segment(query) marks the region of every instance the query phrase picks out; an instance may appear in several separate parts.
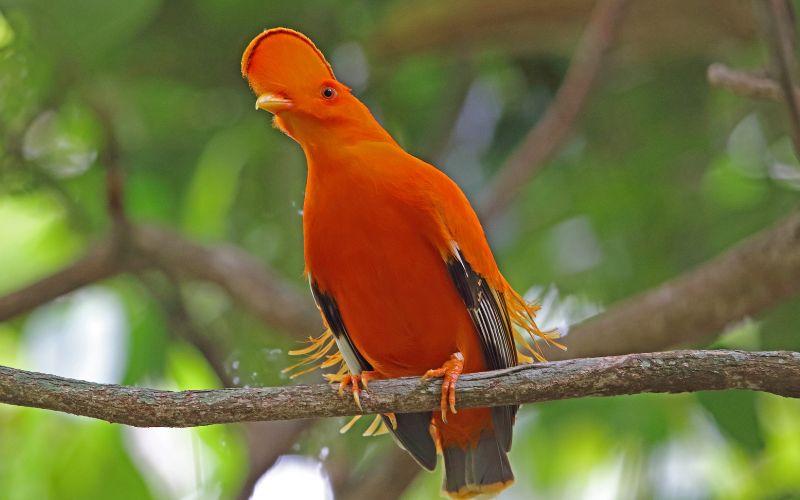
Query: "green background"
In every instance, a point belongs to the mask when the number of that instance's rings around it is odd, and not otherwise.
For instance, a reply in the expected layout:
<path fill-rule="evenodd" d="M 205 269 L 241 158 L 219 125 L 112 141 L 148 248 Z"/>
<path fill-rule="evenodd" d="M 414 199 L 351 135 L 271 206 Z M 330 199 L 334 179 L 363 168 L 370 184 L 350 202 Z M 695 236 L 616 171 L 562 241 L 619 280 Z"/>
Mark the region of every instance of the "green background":
<path fill-rule="evenodd" d="M 302 288 L 301 213 L 305 172 L 303 155 L 295 143 L 271 128 L 267 113 L 253 111 L 254 98 L 239 74 L 239 58 L 249 39 L 266 26 L 287 25 L 308 33 L 331 59 L 338 76 L 349 84 L 407 150 L 434 163 L 458 181 L 473 200 L 546 108 L 567 68 L 579 25 L 553 28 L 552 44 L 527 50 L 476 32 L 468 48 L 462 41 L 402 51 L 386 49 L 393 33 L 430 14 L 421 3 L 346 1 L 0 0 L 0 294 L 12 291 L 67 264 L 109 229 L 104 200 L 106 155 L 113 136 L 125 174 L 126 208 L 131 220 L 166 225 L 199 242 L 237 244 Z M 501 269 L 518 291 L 543 290 L 557 307 L 548 312 L 550 322 L 575 320 L 692 268 L 788 213 L 799 199 L 800 169 L 791 149 L 782 108 L 773 103 L 750 101 L 707 86 L 704 70 L 714 60 L 745 68 L 761 66 L 768 53 L 755 36 L 717 42 L 694 50 L 639 50 L 634 41 L 612 53 L 572 139 L 513 203 L 512 209 L 488 229 Z M 800 498 L 800 402 L 761 394 L 728 392 L 574 400 L 527 406 L 521 413 L 511 454 L 518 482 L 503 498 Z M 143 431 L 37 410 L 0 406 L 0 497 L 8 499 L 87 498 L 235 498 L 247 471 L 246 441 L 239 426 L 217 426 L 186 431 Z M 0 364 L 49 372 L 87 373 L 111 382 L 178 389 L 219 387 L 220 382 L 200 352 L 174 335 L 157 289 L 169 288 L 159 276 L 122 275 L 0 325 Z M 180 290 L 193 319 L 224 350 L 226 371 L 240 386 L 289 383 L 279 371 L 292 362 L 285 352 L 296 345 L 281 332 L 269 329 L 212 284 L 188 281 Z M 393 445 L 388 437 L 362 438 L 355 430 L 341 437 L 339 419 L 323 422 L 287 452 L 322 460 L 322 471 L 338 464 L 364 471 Z M 715 346 L 751 349 L 800 349 L 799 301 L 794 299 L 753 320 L 731 326 Z M 420 475 L 405 498 L 435 498 L 441 480 L 438 473 Z M 175 453 L 170 469 L 153 465 L 153 441 L 163 453 Z"/>

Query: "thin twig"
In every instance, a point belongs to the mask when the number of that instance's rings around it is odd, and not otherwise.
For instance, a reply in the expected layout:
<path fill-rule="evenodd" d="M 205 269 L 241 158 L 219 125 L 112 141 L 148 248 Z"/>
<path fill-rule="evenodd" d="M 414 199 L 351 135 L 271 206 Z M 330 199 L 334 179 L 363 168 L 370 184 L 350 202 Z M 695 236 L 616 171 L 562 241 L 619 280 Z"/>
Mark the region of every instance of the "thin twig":
<path fill-rule="evenodd" d="M 769 0 L 768 4 L 765 9 L 766 28 L 765 35 L 771 48 L 773 62 L 777 72 L 777 77 L 787 105 L 791 127 L 791 136 L 796 156 L 800 159 L 800 109 L 797 96 L 794 91 L 793 79 L 796 75 L 795 35 L 794 31 L 793 14 L 790 3 L 784 0 Z"/>
<path fill-rule="evenodd" d="M 48 409 L 140 427 L 186 427 L 225 423 L 396 412 L 433 411 L 440 404 L 441 382 L 411 377 L 377 381 L 361 397 L 362 411 L 350 397 L 340 396 L 334 387 L 326 384 L 177 392 L 94 383 L 4 367 L 0 367 L 0 403 Z M 800 353 L 781 351 L 767 352 L 720 351 L 673 351 L 669 352 L 580 359 L 520 366 L 498 371 L 468 374 L 459 379 L 457 407 L 462 408 L 530 403 L 593 396 L 607 396 L 643 393 L 676 393 L 706 390 L 745 389 L 767 392 L 788 397 L 800 397 Z"/>
<path fill-rule="evenodd" d="M 504 211 L 513 198 L 559 150 L 570 136 L 574 125 L 582 110 L 603 66 L 604 57 L 614 40 L 617 26 L 627 4 L 627 0 L 601 0 L 595 7 L 564 79 L 554 99 L 539 122 L 527 135 L 520 146 L 514 151 L 482 194 L 478 207 L 479 212 L 487 223 Z"/>
<path fill-rule="evenodd" d="M 779 84 L 775 81 L 762 74 L 734 69 L 720 63 L 713 63 L 708 67 L 707 76 L 709 84 L 715 87 L 726 89 L 737 95 L 748 98 L 784 101 L 784 95 Z M 800 98 L 800 89 L 794 88 L 794 94 Z"/>

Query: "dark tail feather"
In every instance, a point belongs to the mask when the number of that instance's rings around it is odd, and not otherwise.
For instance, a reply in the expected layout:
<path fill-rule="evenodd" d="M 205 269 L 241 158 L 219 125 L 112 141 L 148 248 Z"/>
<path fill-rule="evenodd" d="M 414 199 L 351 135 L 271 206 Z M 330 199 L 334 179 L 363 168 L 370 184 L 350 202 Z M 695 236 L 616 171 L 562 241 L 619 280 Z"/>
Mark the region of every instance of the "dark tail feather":
<path fill-rule="evenodd" d="M 514 478 L 503 444 L 499 442 L 493 431 L 484 431 L 481 436 L 476 446 L 464 449 L 457 446 L 445 447 L 443 451 L 445 472 L 443 488 L 446 494 L 452 498 L 472 498 L 482 495 L 490 495 L 495 494 L 506 488 L 513 482 Z"/>
<path fill-rule="evenodd" d="M 419 412 L 421 413 L 395 414 L 397 425 L 396 430 L 388 417 L 383 416 L 384 423 L 389 428 L 397 442 L 424 468 L 430 471 L 435 469 L 437 458 L 436 448 L 430 434 L 429 429 L 431 418 L 431 412 Z"/>

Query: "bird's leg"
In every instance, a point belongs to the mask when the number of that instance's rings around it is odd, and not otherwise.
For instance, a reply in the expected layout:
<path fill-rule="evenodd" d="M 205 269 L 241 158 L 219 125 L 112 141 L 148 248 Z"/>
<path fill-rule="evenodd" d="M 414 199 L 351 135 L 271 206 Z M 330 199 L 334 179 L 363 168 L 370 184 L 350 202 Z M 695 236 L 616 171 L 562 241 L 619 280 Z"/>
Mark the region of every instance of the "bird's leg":
<path fill-rule="evenodd" d="M 456 352 L 451 355 L 449 360 L 444 363 L 441 368 L 428 370 L 422 377 L 424 379 L 441 377 L 443 380 L 440 407 L 443 422 L 447 423 L 447 414 L 448 406 L 453 414 L 458 413 L 455 407 L 456 391 L 456 382 L 463 370 L 464 366 L 464 355 L 460 352 Z"/>
<path fill-rule="evenodd" d="M 364 389 L 368 389 L 368 381 L 382 378 L 378 372 L 374 371 L 363 371 L 359 374 L 345 374 L 342 378 L 339 385 L 339 394 L 342 395 L 346 387 L 349 385 L 355 402 L 359 409 L 361 409 L 360 396 L 362 385 Z"/>

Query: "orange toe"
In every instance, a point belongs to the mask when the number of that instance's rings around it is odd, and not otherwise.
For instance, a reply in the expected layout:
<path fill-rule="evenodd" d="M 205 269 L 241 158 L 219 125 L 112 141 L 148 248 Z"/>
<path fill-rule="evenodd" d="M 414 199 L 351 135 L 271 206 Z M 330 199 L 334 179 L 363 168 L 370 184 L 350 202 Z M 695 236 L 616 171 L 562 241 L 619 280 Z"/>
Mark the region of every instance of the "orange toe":
<path fill-rule="evenodd" d="M 447 423 L 447 415 L 448 407 L 451 413 L 456 414 L 457 412 L 455 405 L 456 395 L 456 382 L 463 370 L 464 366 L 464 357 L 462 353 L 456 352 L 450 356 L 449 360 L 444 363 L 441 368 L 433 369 L 429 370 L 423 375 L 422 379 L 435 378 L 443 378 L 440 406 L 443 421 Z"/>
<path fill-rule="evenodd" d="M 383 378 L 375 371 L 364 371 L 359 374 L 347 374 L 343 376 L 340 382 L 338 391 L 341 396 L 345 390 L 349 385 L 354 401 L 361 411 L 360 394 L 363 386 L 364 389 L 368 389 L 368 381 Z"/>

